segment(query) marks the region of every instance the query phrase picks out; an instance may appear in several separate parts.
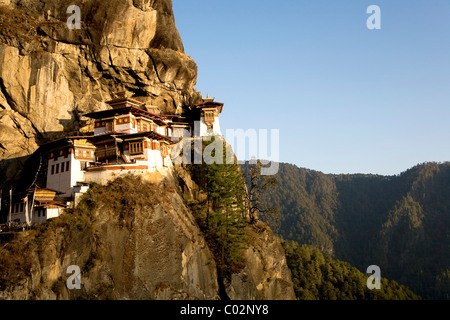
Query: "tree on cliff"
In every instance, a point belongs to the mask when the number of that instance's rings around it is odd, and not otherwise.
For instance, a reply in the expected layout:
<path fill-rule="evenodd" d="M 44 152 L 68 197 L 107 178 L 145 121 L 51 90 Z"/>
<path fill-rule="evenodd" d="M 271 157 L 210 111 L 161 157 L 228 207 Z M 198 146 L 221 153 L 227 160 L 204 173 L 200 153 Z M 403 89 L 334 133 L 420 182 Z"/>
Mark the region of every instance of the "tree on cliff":
<path fill-rule="evenodd" d="M 246 194 L 246 199 L 249 210 L 250 223 L 254 223 L 258 216 L 263 216 L 264 220 L 272 227 L 276 226 L 279 220 L 279 213 L 276 206 L 272 206 L 268 207 L 264 206 L 261 200 L 261 197 L 266 190 L 275 186 L 276 186 L 277 182 L 276 178 L 272 176 L 261 176 L 261 169 L 263 165 L 259 159 L 256 163 L 249 162 L 249 169 L 245 174 L 247 182 L 248 190 Z"/>
<path fill-rule="evenodd" d="M 241 256 L 240 251 L 243 247 L 244 239 L 244 229 L 246 224 L 245 217 L 246 208 L 243 200 L 245 195 L 243 178 L 238 169 L 236 164 L 213 164 L 204 166 L 207 172 L 207 179 L 211 188 L 209 191 L 210 201 L 212 204 L 212 212 L 208 226 L 208 230 L 213 236 L 220 250 L 220 265 L 222 272 L 225 266 L 233 266 L 241 262 Z"/>
<path fill-rule="evenodd" d="M 244 229 L 247 224 L 247 214 L 245 181 L 239 166 L 235 161 L 231 163 L 226 161 L 227 155 L 226 145 L 219 137 L 215 137 L 210 141 L 203 141 L 203 150 L 216 144 L 216 149 L 212 148 L 211 154 L 213 158 L 215 157 L 216 162 L 205 161 L 200 165 L 194 165 L 192 169 L 194 178 L 206 195 L 206 206 L 198 206 L 199 212 L 204 211 L 200 216 L 199 223 L 206 235 L 210 245 L 216 257 L 222 276 L 228 271 L 238 267 L 242 261 L 241 251 L 244 247 L 245 240 Z"/>

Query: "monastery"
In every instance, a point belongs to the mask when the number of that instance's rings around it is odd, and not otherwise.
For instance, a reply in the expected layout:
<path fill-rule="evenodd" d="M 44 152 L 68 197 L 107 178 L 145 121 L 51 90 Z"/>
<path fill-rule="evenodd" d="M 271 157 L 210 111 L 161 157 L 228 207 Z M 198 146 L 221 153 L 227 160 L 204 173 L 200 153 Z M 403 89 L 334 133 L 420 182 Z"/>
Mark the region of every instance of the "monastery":
<path fill-rule="evenodd" d="M 124 91 L 116 94 L 113 100 L 106 102 L 110 109 L 83 115 L 92 120 L 94 128 L 90 135 L 71 136 L 42 145 L 36 152 L 40 154 L 41 162 L 37 175 L 41 178 L 31 188 L 22 192 L 10 192 L 8 224 L 29 225 L 60 216 L 68 206 L 76 204 L 81 196 L 89 189 L 89 184 L 94 182 L 104 184 L 119 174 L 130 172 L 143 173 L 169 169 L 172 165 L 171 152 L 173 145 L 182 138 L 199 137 L 210 135 L 221 135 L 219 117 L 224 103 L 215 102 L 213 98 L 208 97 L 182 115 L 162 115 L 157 107 L 149 106 L 127 96 Z"/>

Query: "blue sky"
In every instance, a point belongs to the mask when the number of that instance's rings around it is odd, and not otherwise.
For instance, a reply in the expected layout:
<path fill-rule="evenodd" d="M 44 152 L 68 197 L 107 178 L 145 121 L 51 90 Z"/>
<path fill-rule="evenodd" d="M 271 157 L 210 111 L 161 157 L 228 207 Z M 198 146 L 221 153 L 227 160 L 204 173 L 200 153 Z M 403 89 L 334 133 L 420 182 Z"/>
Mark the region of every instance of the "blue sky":
<path fill-rule="evenodd" d="M 222 129 L 280 129 L 280 161 L 328 173 L 369 173 L 390 175 L 399 173 L 419 163 L 430 161 L 450 161 L 450 0 L 371 0 L 282 0 L 278 1 L 254 0 L 173 0 L 176 24 L 182 38 L 186 53 L 196 61 L 199 71 L 196 89 L 204 95 L 209 94 L 225 104 L 221 119 Z M 365 24 L 370 15 L 366 11 L 370 5 L 378 5 L 381 10 L 381 30 L 369 30 Z"/>

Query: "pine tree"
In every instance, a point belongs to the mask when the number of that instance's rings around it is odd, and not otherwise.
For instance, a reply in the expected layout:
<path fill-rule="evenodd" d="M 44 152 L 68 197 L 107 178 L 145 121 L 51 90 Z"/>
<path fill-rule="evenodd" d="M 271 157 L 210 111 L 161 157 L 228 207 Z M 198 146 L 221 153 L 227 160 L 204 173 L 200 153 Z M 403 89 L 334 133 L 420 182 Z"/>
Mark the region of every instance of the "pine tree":
<path fill-rule="evenodd" d="M 245 194 L 249 209 L 250 223 L 254 223 L 259 215 L 262 215 L 263 220 L 271 225 L 271 227 L 275 227 L 278 223 L 279 219 L 279 213 L 276 206 L 265 208 L 261 200 L 263 193 L 267 190 L 276 186 L 277 182 L 276 178 L 271 176 L 261 176 L 261 169 L 263 165 L 259 159 L 255 164 L 250 164 L 250 169 L 247 175 L 248 185 L 248 193 Z"/>
<path fill-rule="evenodd" d="M 210 240 L 221 272 L 221 276 L 224 276 L 227 272 L 239 267 L 242 260 L 242 252 L 245 242 L 245 236 L 244 229 L 246 225 L 247 210 L 245 198 L 246 194 L 245 181 L 239 166 L 236 162 L 230 163 L 226 163 L 226 146 L 221 144 L 223 160 L 222 163 L 215 163 L 196 165 L 193 171 L 196 178 L 206 195 L 206 204 L 205 220 L 202 224 L 205 232 Z M 204 148 L 220 139 L 219 137 L 214 137 L 212 141 L 204 143 Z M 212 156 L 216 156 L 213 152 Z"/>

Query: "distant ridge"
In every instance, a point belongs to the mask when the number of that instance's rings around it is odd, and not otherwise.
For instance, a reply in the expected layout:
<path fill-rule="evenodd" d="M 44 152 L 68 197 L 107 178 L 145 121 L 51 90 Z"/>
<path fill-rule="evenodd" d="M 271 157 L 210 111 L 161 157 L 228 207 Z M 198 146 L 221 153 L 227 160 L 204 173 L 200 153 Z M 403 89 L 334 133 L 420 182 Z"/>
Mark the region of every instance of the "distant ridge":
<path fill-rule="evenodd" d="M 431 162 L 418 165 L 395 176 L 388 176 L 364 174 L 349 174 L 333 175 L 298 167 L 291 164 L 281 163 L 277 176 L 278 184 L 276 188 L 266 193 L 264 197 L 267 205 L 278 205 L 281 215 L 280 226 L 276 231 L 282 238 L 313 246 L 338 259 L 349 262 L 363 272 L 370 265 L 379 265 L 384 276 L 407 286 L 426 299 L 450 299 L 450 162 L 440 163 Z M 249 169 L 248 163 L 243 166 L 244 172 Z"/>

